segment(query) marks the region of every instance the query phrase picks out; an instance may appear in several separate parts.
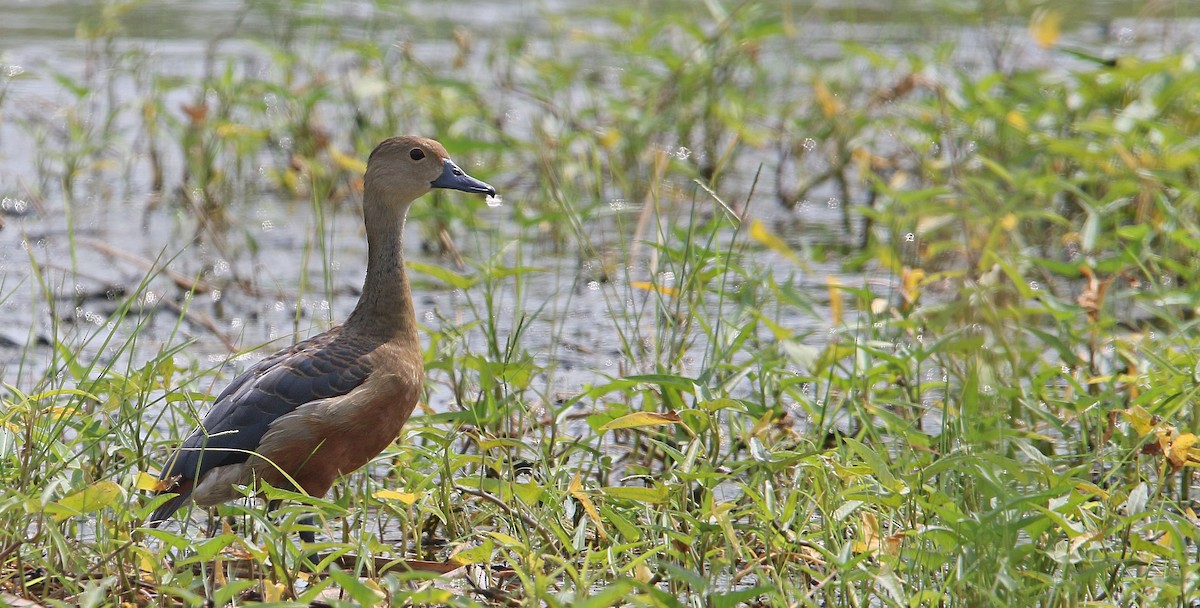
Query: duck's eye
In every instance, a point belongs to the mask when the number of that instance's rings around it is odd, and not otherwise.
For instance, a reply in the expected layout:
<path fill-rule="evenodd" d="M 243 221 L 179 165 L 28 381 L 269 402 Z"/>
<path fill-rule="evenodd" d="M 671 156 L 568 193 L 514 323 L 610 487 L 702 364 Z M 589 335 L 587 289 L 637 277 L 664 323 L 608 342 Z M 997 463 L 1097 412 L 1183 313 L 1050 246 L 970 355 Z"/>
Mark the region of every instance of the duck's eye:
<path fill-rule="evenodd" d="M 410 158 L 415 161 L 421 160 L 425 158 L 425 153 L 421 149 L 417 148 L 413 148 L 410 152 Z"/>

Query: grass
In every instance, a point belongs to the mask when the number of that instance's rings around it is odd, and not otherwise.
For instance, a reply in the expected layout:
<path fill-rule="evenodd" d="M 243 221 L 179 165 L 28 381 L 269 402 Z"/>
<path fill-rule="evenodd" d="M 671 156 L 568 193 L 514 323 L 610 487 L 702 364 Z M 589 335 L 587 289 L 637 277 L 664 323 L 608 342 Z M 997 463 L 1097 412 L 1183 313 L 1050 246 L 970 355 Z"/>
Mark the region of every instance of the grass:
<path fill-rule="evenodd" d="M 441 49 L 389 43 L 394 25 L 383 16 L 347 30 L 288 3 L 245 7 L 229 30 L 214 33 L 203 76 L 181 80 L 119 40 L 138 6 L 113 2 L 78 30 L 89 48 L 83 78 L 24 71 L 62 86 L 62 121 L 12 109 L 11 82 L 0 84 L 0 118 L 38 142 L 24 201 L 61 236 L 49 244 L 34 237 L 0 280 L 0 305 L 38 320 L 3 373 L 0 437 L 0 597 L 46 605 L 225 605 L 244 602 L 471 606 L 1188 606 L 1197 604 L 1197 310 L 1200 74 L 1191 55 L 1093 57 L 1063 41 L 1045 12 L 1010 18 L 1046 39 L 1050 70 L 993 55 L 1001 71 L 956 69 L 953 48 L 930 44 L 898 56 L 847 43 L 832 62 L 798 57 L 800 8 L 714 2 L 648 15 L 641 4 L 570 17 L 546 15 L 541 32 L 478 41 L 474 30 L 408 17 L 402 39 L 421 40 L 425 26 L 453 43 Z M 427 196 L 410 214 L 416 288 L 428 367 L 426 405 L 394 446 L 321 499 L 267 490 L 290 501 L 269 517 L 254 501 L 228 505 L 212 531 L 198 512 L 183 527 L 143 528 L 155 500 L 143 491 L 143 472 L 153 472 L 245 359 L 224 365 L 204 359 L 230 337 L 247 356 L 317 331 L 342 318 L 363 263 L 345 242 L 357 242 L 361 157 L 381 137 L 411 131 L 436 134 L 470 172 L 499 185 L 507 204 L 497 211 L 464 196 Z M 130 218 L 140 212 L 171 231 L 140 280 L 92 293 L 81 219 L 96 204 Z M 220 50 L 258 10 L 293 19 L 256 37 L 266 68 L 248 71 Z M 279 204 L 266 215 L 288 220 L 296 267 L 275 265 L 256 202 Z M 403 560 L 467 564 L 465 578 L 406 569 Z M 315 511 L 322 534 L 316 546 L 298 547 L 293 532 Z M 131 93 L 96 74 L 127 74 Z"/>

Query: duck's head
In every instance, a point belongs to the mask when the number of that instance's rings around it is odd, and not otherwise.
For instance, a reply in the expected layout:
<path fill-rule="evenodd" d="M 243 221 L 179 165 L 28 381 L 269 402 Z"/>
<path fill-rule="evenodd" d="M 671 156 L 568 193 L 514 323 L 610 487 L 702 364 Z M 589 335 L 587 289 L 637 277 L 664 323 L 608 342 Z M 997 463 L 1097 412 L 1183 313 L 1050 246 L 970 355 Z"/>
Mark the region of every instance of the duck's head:
<path fill-rule="evenodd" d="M 366 188 L 384 193 L 387 200 L 406 205 L 435 188 L 451 189 L 494 196 L 496 192 L 494 187 L 468 175 L 451 160 L 444 147 L 435 140 L 417 136 L 401 136 L 388 139 L 379 144 L 369 157 L 365 178 Z"/>

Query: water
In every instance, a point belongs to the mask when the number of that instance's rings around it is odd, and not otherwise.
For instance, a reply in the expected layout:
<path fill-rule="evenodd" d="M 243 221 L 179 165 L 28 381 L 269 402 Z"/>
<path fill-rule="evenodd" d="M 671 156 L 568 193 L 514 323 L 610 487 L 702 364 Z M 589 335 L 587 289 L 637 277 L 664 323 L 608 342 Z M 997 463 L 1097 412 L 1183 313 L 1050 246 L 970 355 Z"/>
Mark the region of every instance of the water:
<path fill-rule="evenodd" d="M 346 317 L 355 302 L 365 267 L 365 247 L 357 204 L 340 204 L 319 218 L 309 201 L 284 198 L 272 191 L 247 191 L 231 208 L 231 241 L 253 241 L 253 248 L 194 242 L 193 219 L 173 199 L 177 193 L 155 194 L 145 144 L 134 135 L 139 97 L 146 88 L 133 75 L 157 75 L 190 84 L 227 64 L 247 74 L 269 71 L 273 60 L 256 39 L 315 39 L 311 32 L 335 28 L 342 37 L 412 45 L 414 53 L 431 61 L 431 68 L 490 80 L 486 56 L 518 28 L 537 47 L 549 47 L 555 20 L 567 20 L 573 32 L 612 30 L 615 26 L 588 13 L 590 4 L 576 1 L 424 3 L 418 7 L 369 3 L 303 5 L 304 20 L 285 5 L 264 4 L 248 12 L 237 2 L 145 4 L 122 16 L 111 46 L 75 37 L 82 21 L 104 28 L 103 13 L 94 2 L 43 3 L 0 0 L 5 21 L 0 52 L 0 220 L 0 378 L 28 388 L 51 362 L 50 345 L 57 336 L 93 358 L 142 362 L 167 345 L 194 339 L 186 354 L 206 367 L 224 364 L 233 351 L 268 344 L 257 355 L 317 332 Z M 464 260 L 482 262 L 502 251 L 540 269 L 520 294 L 508 288 L 496 294 L 496 320 L 504 335 L 523 314 L 533 316 L 523 345 L 555 372 L 543 394 L 569 394 L 608 375 L 646 371 L 620 367 L 622 342 L 612 327 L 623 318 L 644 316 L 645 304 L 629 298 L 628 280 L 645 280 L 648 266 L 636 259 L 630 272 L 603 277 L 596 269 L 613 263 L 533 242 L 515 242 L 514 211 L 529 193 L 523 176 L 509 174 L 496 181 L 512 188 L 479 210 L 480 223 L 497 229 L 454 236 Z M 971 16 L 944 17 L 942 3 L 912 2 L 908 11 L 889 10 L 891 3 L 786 3 L 801 49 L 787 44 L 762 49 L 763 58 L 785 80 L 796 52 L 813 59 L 842 57 L 845 41 L 856 40 L 887 56 L 902 56 L 918 42 L 943 41 L 956 44 L 956 64 L 966 69 L 991 69 L 991 52 L 980 40 L 1005 40 L 1021 48 L 1004 56 L 1021 65 L 1070 65 L 1052 53 L 1021 42 L 1024 23 L 982 23 Z M 1158 15 L 1132 14 L 1124 2 L 1087 3 L 1063 44 L 1103 55 L 1118 53 L 1156 54 L 1200 40 L 1198 22 L 1185 6 L 1166 3 Z M 767 221 L 796 245 L 815 239 L 830 243 L 860 238 L 844 230 L 842 206 L 858 204 L 829 189 L 817 189 L 794 212 L 775 205 L 766 193 L 751 202 L 751 215 Z M 70 138 L 72 112 L 89 111 L 92 128 L 118 106 L 99 166 L 82 167 L 76 174 L 75 198 L 69 205 L 56 184 L 43 183 L 38 151 L 53 150 Z M 418 319 L 432 331 L 473 318 L 483 296 L 451 289 L 415 274 Z M 788 259 L 765 251 L 755 263 L 782 276 L 796 274 L 804 287 L 821 293 L 827 275 L 841 276 L 844 285 L 895 281 L 884 272 L 843 277 L 836 259 L 801 271 Z M 604 244 L 620 243 L 617 233 L 634 226 L 642 199 L 614 196 L 611 214 L 591 229 Z M 130 319 L 108 328 L 110 316 L 147 273 L 147 262 L 170 269 L 178 278 L 154 277 Z M 746 192 L 758 168 L 776 162 L 769 150 L 751 149 L 737 160 L 728 190 Z M 452 268 L 447 259 L 419 248 L 420 201 L 409 227 L 408 259 Z M 172 88 L 163 106 L 180 121 L 198 92 L 189 85 Z M 820 343 L 824 321 L 790 313 L 780 322 Z M 478 46 L 465 65 L 453 67 L 455 27 L 466 28 Z M 165 184 L 179 183 L 184 166 L 176 146 L 162 146 Z M 527 128 L 538 115 L 536 106 L 515 104 L 508 110 L 516 129 Z M 700 153 L 677 141 L 668 150 L 680 162 L 701 162 Z M 300 49 L 303 60 L 316 63 L 333 50 L 317 43 Z M 102 84 L 76 100 L 65 81 Z M 434 407 L 443 409 L 453 396 L 434 384 Z M 130 354 L 118 347 L 137 325 L 141 333 Z M 617 75 L 622 68 L 596 56 L 589 60 Z M 254 353 L 231 363 L 230 374 L 254 362 Z M 472 351 L 484 350 L 477 331 L 466 335 Z M 329 110 L 328 122 L 348 118 L 343 108 Z M 111 333 L 123 338 L 106 344 L 92 337 Z M 188 296 L 188 285 L 198 278 L 205 287 Z M 325 248 L 315 247 L 318 227 L 324 230 Z"/>

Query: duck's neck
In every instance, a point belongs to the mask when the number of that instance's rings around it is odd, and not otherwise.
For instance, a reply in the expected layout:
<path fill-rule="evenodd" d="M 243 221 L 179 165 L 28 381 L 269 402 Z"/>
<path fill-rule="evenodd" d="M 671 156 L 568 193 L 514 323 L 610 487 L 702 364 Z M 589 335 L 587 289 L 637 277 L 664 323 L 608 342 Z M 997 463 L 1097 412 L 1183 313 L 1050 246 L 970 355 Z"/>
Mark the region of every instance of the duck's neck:
<path fill-rule="evenodd" d="M 364 332 L 381 339 L 399 340 L 419 347 L 413 303 L 403 260 L 403 235 L 407 205 L 402 206 L 398 211 L 395 205 L 383 201 L 380 193 L 368 187 L 364 194 L 364 216 L 368 246 L 368 258 L 366 276 L 361 296 L 356 307 L 345 323 L 347 329 Z"/>

